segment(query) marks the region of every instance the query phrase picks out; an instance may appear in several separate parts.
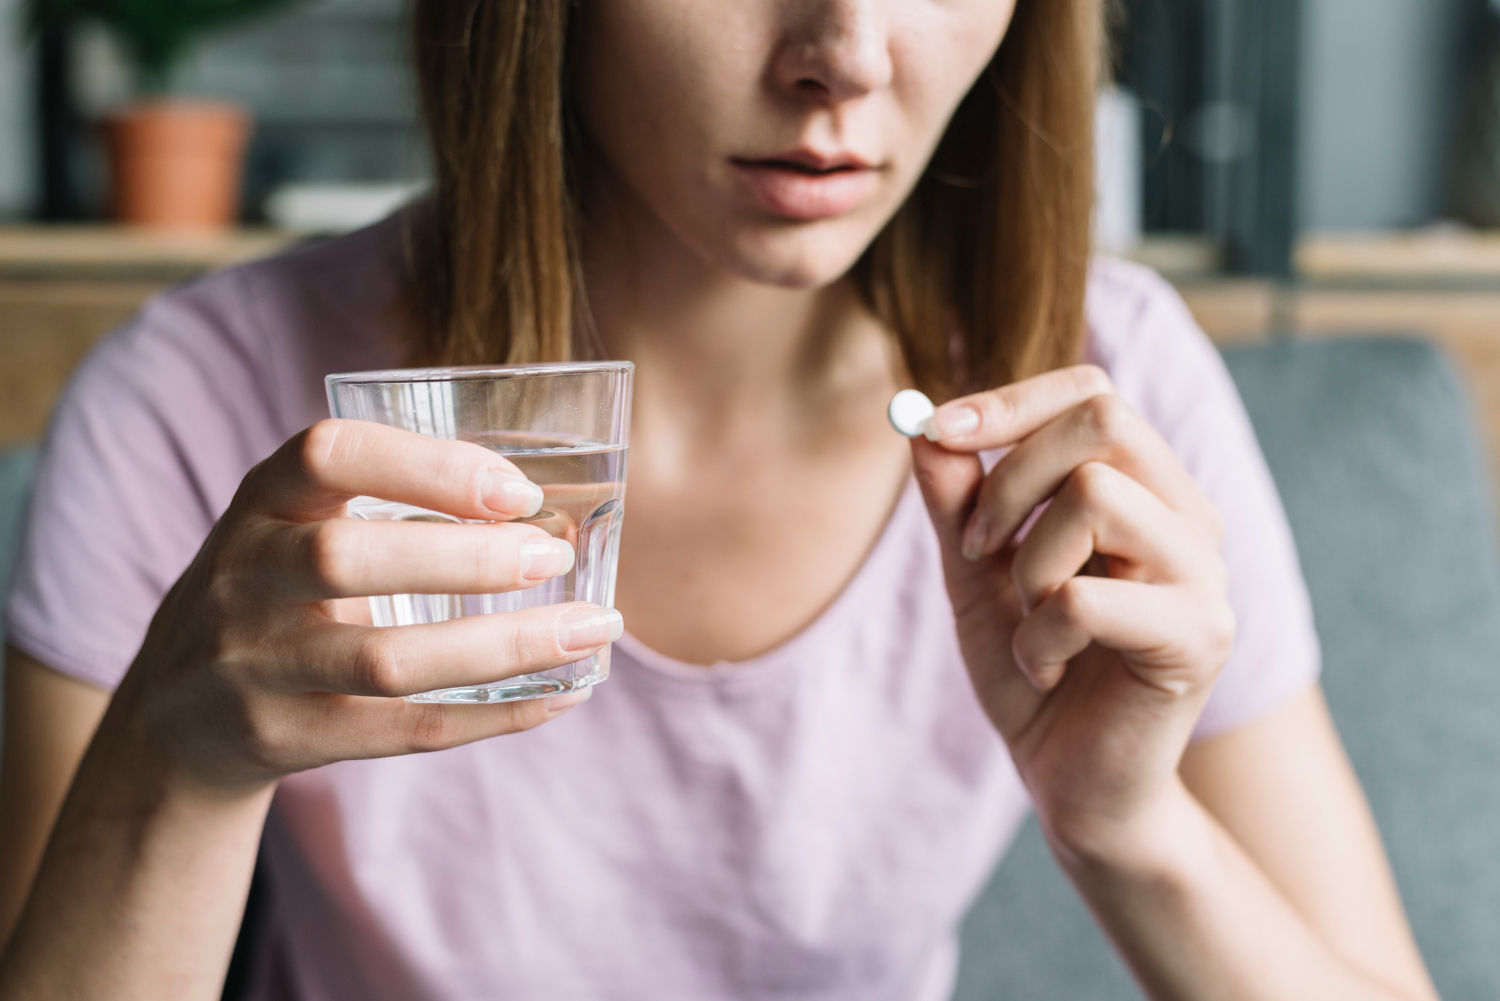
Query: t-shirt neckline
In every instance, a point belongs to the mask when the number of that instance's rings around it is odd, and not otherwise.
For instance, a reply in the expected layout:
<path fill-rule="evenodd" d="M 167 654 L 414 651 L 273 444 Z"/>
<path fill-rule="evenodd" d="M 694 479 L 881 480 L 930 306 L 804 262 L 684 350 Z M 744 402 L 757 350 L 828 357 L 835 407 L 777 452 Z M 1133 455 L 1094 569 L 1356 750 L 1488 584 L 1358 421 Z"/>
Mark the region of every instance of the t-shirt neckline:
<path fill-rule="evenodd" d="M 914 475 L 909 474 L 878 535 L 854 572 L 827 605 L 801 629 L 763 653 L 738 661 L 721 660 L 711 664 L 697 664 L 676 659 L 655 650 L 634 636 L 627 628 L 614 645 L 621 653 L 659 679 L 693 685 L 747 684 L 801 661 L 803 651 L 845 614 L 872 580 L 901 535 L 900 527 L 925 510 Z"/>

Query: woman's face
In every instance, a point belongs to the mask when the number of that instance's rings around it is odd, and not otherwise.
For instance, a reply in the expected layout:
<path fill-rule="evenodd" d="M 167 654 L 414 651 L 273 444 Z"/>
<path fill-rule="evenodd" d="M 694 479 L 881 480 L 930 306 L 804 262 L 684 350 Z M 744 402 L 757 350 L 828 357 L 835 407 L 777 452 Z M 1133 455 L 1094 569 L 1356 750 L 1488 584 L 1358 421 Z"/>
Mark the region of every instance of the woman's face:
<path fill-rule="evenodd" d="M 713 266 L 748 279 L 794 287 L 826 285 L 846 272 L 901 204 L 922 173 L 954 110 L 997 49 L 1009 24 L 1015 0 L 581 0 L 575 99 L 582 122 L 615 183 L 590 188 L 591 200 L 620 191 Z"/>

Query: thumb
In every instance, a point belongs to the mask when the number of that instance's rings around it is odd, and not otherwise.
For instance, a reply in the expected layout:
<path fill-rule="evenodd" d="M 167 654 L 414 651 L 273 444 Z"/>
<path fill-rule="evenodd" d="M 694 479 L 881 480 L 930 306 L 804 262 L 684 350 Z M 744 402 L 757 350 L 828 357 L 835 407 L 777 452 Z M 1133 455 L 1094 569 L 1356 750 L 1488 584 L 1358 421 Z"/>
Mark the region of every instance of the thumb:
<path fill-rule="evenodd" d="M 914 471 L 942 547 L 945 565 L 954 566 L 954 562 L 966 563 L 961 554 L 961 544 L 963 533 L 974 507 L 984 476 L 984 471 L 978 454 L 951 451 L 922 437 L 911 438 Z"/>
<path fill-rule="evenodd" d="M 963 535 L 978 498 L 985 473 L 978 454 L 954 452 L 920 437 L 912 441 L 914 470 L 939 540 L 946 582 L 956 609 L 977 608 L 976 599 L 985 594 L 992 597 L 1009 582 L 1009 575 L 998 564 L 998 556 L 975 561 L 965 558 L 962 549 Z"/>
<path fill-rule="evenodd" d="M 1011 583 L 1007 559 L 1002 553 L 972 561 L 962 555 L 963 532 L 973 511 L 985 474 L 980 457 L 973 453 L 957 453 L 921 438 L 912 439 L 914 470 L 939 541 L 946 584 L 955 610 L 959 641 L 977 697 L 998 729 L 1007 739 L 1022 730 L 1043 698 L 1015 663 L 1011 648 L 1013 632 L 1023 616 Z"/>

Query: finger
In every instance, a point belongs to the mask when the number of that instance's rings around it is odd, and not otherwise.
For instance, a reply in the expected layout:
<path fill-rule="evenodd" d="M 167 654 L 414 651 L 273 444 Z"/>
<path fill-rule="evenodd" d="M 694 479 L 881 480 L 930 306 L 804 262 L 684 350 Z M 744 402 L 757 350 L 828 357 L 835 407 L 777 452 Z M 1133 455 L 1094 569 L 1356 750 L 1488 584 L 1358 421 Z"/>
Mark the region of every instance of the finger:
<path fill-rule="evenodd" d="M 999 388 L 955 399 L 938 408 L 929 422 L 927 437 L 953 451 L 974 452 L 1002 447 L 1020 441 L 1067 410 L 1095 396 L 1112 393 L 1112 384 L 1103 369 L 1092 365 L 1077 365 L 1052 371 Z"/>
<path fill-rule="evenodd" d="M 544 501 L 542 489 L 528 480 L 513 463 L 496 452 L 473 443 L 434 438 L 371 422 L 333 419 L 318 422 L 289 440 L 245 479 L 245 501 L 272 515 L 297 520 L 328 517 L 354 496 L 370 496 L 473 519 L 486 520 L 532 516 Z"/>
<path fill-rule="evenodd" d="M 294 770 L 341 760 L 363 759 L 442 750 L 483 739 L 530 729 L 554 718 L 590 699 L 592 686 L 555 696 L 489 704 L 461 705 L 410 702 L 403 699 L 367 698 L 330 694 L 299 697 L 285 718 L 274 724 L 277 730 L 289 731 L 284 737 L 273 733 L 266 743 L 276 740 L 293 749 L 287 756 L 292 760 L 272 763 L 276 770 Z M 309 734 L 316 735 L 317 748 L 305 748 Z M 298 754 L 298 744 L 307 750 Z"/>
<path fill-rule="evenodd" d="M 521 731 L 540 725 L 589 700 L 594 692 L 593 685 L 560 695 L 501 703 L 491 706 L 462 706 L 416 703 L 403 700 L 388 702 L 383 706 L 393 717 L 386 739 L 397 744 L 397 753 L 425 752 L 445 749 L 493 736 Z M 376 746 L 374 756 L 390 756 L 390 749 Z"/>
<path fill-rule="evenodd" d="M 337 621 L 351 624 L 372 625 L 373 619 L 369 601 L 362 597 L 334 600 L 323 607 L 332 619 Z"/>
<path fill-rule="evenodd" d="M 515 612 L 469 616 L 438 623 L 388 627 L 364 627 L 329 621 L 299 632 L 295 649 L 280 652 L 275 677 L 265 679 L 266 684 L 289 691 L 311 691 L 394 698 L 438 689 L 484 684 L 558 667 L 590 656 L 623 634 L 623 621 L 618 611 L 582 602 L 533 607 Z"/>
<path fill-rule="evenodd" d="M 554 538 L 535 525 L 508 523 L 451 524 L 428 522 L 365 521 L 353 518 L 333 518 L 281 528 L 269 534 L 270 542 L 250 549 L 246 560 L 258 580 L 274 581 L 285 601 L 303 601 L 390 594 L 487 594 L 533 587 L 574 567 L 575 549 L 566 539 Z"/>
<path fill-rule="evenodd" d="M 1181 516 L 1171 510 L 1157 496 L 1120 471 L 1100 462 L 1087 462 L 1072 472 L 1061 490 L 1029 530 L 1011 561 L 1011 573 L 1023 608 L 1027 613 L 1082 570 L 1097 552 L 1125 565 L 1127 571 L 1110 575 L 1148 583 L 1182 582 L 1213 563 L 1212 557 L 1186 527 Z"/>
<path fill-rule="evenodd" d="M 1075 469 L 1092 460 L 1112 465 L 1160 497 L 1170 507 L 1210 526 L 1216 522 L 1210 505 L 1163 437 L 1116 395 L 1098 395 L 1072 407 L 1019 443 L 994 466 L 980 489 L 973 515 L 965 529 L 964 553 L 972 560 L 995 553 L 1019 531 L 1036 507 L 1055 495 Z"/>
<path fill-rule="evenodd" d="M 964 527 L 968 521 L 984 477 L 981 461 L 977 455 L 951 452 L 922 438 L 912 438 L 911 442 L 914 471 L 945 557 L 945 565 L 963 562 L 958 559 Z"/>
<path fill-rule="evenodd" d="M 960 553 L 962 531 L 984 473 L 977 455 L 951 452 L 921 438 L 912 439 L 914 466 L 939 543 L 946 586 L 953 606 L 960 641 L 971 664 L 985 663 L 986 669 L 971 672 L 971 679 L 981 700 L 1004 733 L 1013 733 L 1034 713 L 1039 697 L 1029 682 L 1013 665 L 1005 647 L 1012 630 L 1021 617 L 1005 567 L 965 560 Z"/>
<path fill-rule="evenodd" d="M 1208 601 L 1184 588 L 1097 577 L 1072 577 L 1045 600 L 1018 626 L 1011 644 L 1016 663 L 1039 690 L 1048 691 L 1061 680 L 1068 662 L 1094 643 L 1123 653 L 1139 679 L 1171 695 L 1183 695 L 1195 685 L 1208 682 L 1227 657 L 1233 638 L 1232 616 L 1226 603 Z"/>

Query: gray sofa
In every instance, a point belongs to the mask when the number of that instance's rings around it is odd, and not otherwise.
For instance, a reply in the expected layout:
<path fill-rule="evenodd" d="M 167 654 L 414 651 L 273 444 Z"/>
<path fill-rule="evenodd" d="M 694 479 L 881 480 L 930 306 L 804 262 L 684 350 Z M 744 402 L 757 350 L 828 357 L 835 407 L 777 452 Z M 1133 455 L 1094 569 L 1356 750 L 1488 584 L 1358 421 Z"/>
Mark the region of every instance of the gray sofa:
<path fill-rule="evenodd" d="M 0 452 L 0 595 L 8 581 L 17 543 L 21 517 L 36 456 L 33 449 L 18 447 Z M 0 631 L 4 623 L 0 622 Z"/>
<path fill-rule="evenodd" d="M 1500 615 L 1500 581 L 1485 474 L 1466 403 L 1450 367 L 1436 351 L 1418 341 L 1286 342 L 1230 351 L 1227 356 L 1285 501 L 1302 556 L 1325 653 L 1324 682 L 1335 717 L 1381 824 L 1416 932 L 1440 990 L 1448 1001 L 1500 998 Z M 958 1001 L 1138 998 L 1139 993 L 1063 879 L 1031 823 L 964 924 Z M 29 454 L 0 456 L 0 558 L 30 466 Z"/>

